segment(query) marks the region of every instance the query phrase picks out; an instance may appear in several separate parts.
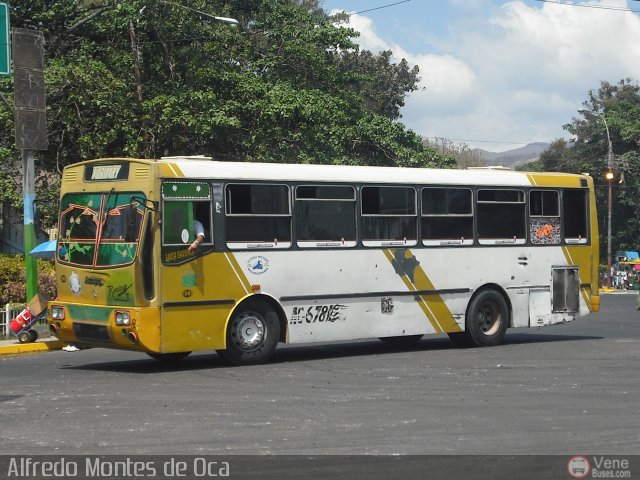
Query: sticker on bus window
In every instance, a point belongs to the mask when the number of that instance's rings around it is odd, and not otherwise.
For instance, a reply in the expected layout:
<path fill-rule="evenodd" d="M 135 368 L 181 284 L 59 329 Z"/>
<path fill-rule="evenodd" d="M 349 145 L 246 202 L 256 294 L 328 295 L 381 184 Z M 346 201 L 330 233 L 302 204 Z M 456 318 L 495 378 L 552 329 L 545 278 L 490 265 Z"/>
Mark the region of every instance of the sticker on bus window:
<path fill-rule="evenodd" d="M 532 244 L 548 245 L 559 244 L 561 240 L 560 231 L 560 221 L 559 217 L 531 217 L 530 222 L 530 236 Z"/>

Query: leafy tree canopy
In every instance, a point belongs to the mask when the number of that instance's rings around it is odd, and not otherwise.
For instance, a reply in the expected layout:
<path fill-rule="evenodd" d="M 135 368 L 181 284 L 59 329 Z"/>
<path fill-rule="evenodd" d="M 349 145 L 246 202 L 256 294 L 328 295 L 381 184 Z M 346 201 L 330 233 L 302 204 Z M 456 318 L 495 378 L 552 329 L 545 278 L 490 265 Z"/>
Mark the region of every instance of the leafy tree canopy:
<path fill-rule="evenodd" d="M 453 167 L 454 160 L 423 145 L 419 136 L 398 122 L 406 94 L 417 89 L 418 70 L 405 62 L 391 63 L 391 51 L 376 54 L 358 49 L 357 35 L 344 16 L 329 17 L 315 0 L 30 0 L 10 3 L 11 26 L 43 31 L 46 42 L 46 79 L 49 150 L 38 154 L 39 169 L 58 173 L 64 165 L 90 158 L 121 156 L 156 158 L 168 155 L 207 154 L 217 159 L 275 162 Z M 18 154 L 13 146 L 13 118 L 8 112 L 0 112 L 0 119 L 5 135 L 0 138 L 0 156 L 7 179 L 15 170 Z M 235 18 L 241 23 L 239 28 L 212 19 L 213 15 Z M 10 99 L 13 85 L 7 79 L 0 81 L 0 90 Z M 55 184 L 54 178 L 44 175 L 44 184 Z M 138 77 L 133 59 L 139 59 Z"/>
<path fill-rule="evenodd" d="M 630 79 L 624 79 L 615 84 L 603 81 L 598 89 L 589 91 L 588 98 L 578 112 L 580 116 L 563 127 L 575 137 L 568 143 L 562 139 L 554 141 L 548 150 L 541 155 L 539 163 L 544 171 L 586 172 L 593 176 L 596 186 L 597 200 L 600 222 L 601 245 L 606 245 L 607 230 L 605 225 L 608 208 L 608 186 L 605 176 L 611 162 L 611 169 L 614 175 L 612 182 L 612 250 L 638 250 L 640 246 L 640 219 L 638 215 L 640 208 L 640 87 L 637 82 Z M 611 142 L 611 160 L 609 160 L 609 138 Z"/>

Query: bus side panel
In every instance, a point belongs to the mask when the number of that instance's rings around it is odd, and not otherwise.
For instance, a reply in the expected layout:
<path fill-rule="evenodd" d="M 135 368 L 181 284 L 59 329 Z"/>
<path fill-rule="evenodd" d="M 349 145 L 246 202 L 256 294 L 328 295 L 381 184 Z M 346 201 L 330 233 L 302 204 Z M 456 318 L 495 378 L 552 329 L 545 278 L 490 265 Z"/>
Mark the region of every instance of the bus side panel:
<path fill-rule="evenodd" d="M 417 258 L 418 252 L 408 248 L 398 249 L 365 249 L 286 251 L 257 252 L 241 251 L 234 252 L 234 256 L 250 283 L 260 285 L 261 291 L 280 301 L 287 317 L 289 343 L 328 341 L 461 331 L 461 323 L 469 292 L 443 295 L 423 293 L 435 290 L 433 283 Z"/>
<path fill-rule="evenodd" d="M 226 322 L 234 304 L 251 292 L 251 287 L 230 254 L 220 253 L 213 253 L 197 257 L 188 263 L 174 266 L 164 265 L 161 269 L 161 279 L 163 304 L 161 310 L 161 352 L 174 352 L 200 350 L 221 349 L 225 347 Z"/>

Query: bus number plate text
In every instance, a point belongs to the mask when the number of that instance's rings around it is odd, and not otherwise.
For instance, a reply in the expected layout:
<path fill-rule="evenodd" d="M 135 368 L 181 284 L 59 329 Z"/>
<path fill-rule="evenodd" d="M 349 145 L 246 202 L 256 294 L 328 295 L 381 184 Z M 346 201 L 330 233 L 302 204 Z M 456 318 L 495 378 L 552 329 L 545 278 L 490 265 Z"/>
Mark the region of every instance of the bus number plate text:
<path fill-rule="evenodd" d="M 342 321 L 346 321 L 346 314 L 347 306 L 340 304 L 335 304 L 331 305 L 320 305 L 310 306 L 294 307 L 292 313 L 289 324 L 293 325 L 305 323 L 317 323 Z"/>

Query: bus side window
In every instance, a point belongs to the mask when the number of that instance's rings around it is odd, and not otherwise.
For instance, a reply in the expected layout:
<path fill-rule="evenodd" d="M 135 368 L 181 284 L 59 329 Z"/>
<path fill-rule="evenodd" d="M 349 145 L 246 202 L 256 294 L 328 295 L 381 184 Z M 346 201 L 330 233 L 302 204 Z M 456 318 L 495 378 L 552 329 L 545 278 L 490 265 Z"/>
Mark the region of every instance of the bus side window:
<path fill-rule="evenodd" d="M 564 225 L 564 238 L 566 243 L 574 243 L 585 244 L 588 240 L 588 191 L 583 189 L 564 189 L 562 199 L 562 214 Z"/>
<path fill-rule="evenodd" d="M 196 221 L 200 222 L 204 229 L 205 238 L 201 245 L 209 245 L 213 244 L 213 232 L 211 216 L 211 201 L 197 201 L 193 202 L 194 218 L 194 226 Z M 196 239 L 195 231 L 193 238 Z"/>
<path fill-rule="evenodd" d="M 213 232 L 211 216 L 211 204 L 209 200 L 203 201 L 187 201 L 165 201 L 163 207 L 163 245 L 176 245 L 187 246 L 194 241 L 196 237 L 195 230 L 195 221 L 200 222 L 204 228 L 205 236 L 205 240 L 201 243 L 204 245 L 209 245 L 213 244 Z"/>
<path fill-rule="evenodd" d="M 422 188 L 421 196 L 422 202 L 422 217 L 421 221 L 423 244 L 428 245 L 472 245 L 474 240 L 473 229 L 473 211 L 472 192 L 469 188 L 435 187 Z"/>
<path fill-rule="evenodd" d="M 295 191 L 295 228 L 297 245 L 301 247 L 352 247 L 356 245 L 356 211 L 355 207 L 356 203 L 355 189 L 351 186 L 311 185 L 299 185 Z"/>
<path fill-rule="evenodd" d="M 525 211 L 525 198 L 524 191 L 505 189 L 482 189 L 478 191 L 477 206 L 477 223 L 479 244 L 524 244 L 526 240 Z"/>
<path fill-rule="evenodd" d="M 417 244 L 417 217 L 416 192 L 414 188 L 408 187 L 365 186 L 361 188 L 362 215 L 361 220 L 363 246 L 398 245 L 405 245 L 412 246 Z"/>
<path fill-rule="evenodd" d="M 532 190 L 529 194 L 529 233 L 532 244 L 541 245 L 556 245 L 561 242 L 560 225 L 559 193 L 554 190 Z"/>
<path fill-rule="evenodd" d="M 289 189 L 288 185 L 272 184 L 227 184 L 225 190 L 225 226 L 227 247 L 234 249 L 257 248 L 288 248 L 291 244 L 291 206 Z"/>

